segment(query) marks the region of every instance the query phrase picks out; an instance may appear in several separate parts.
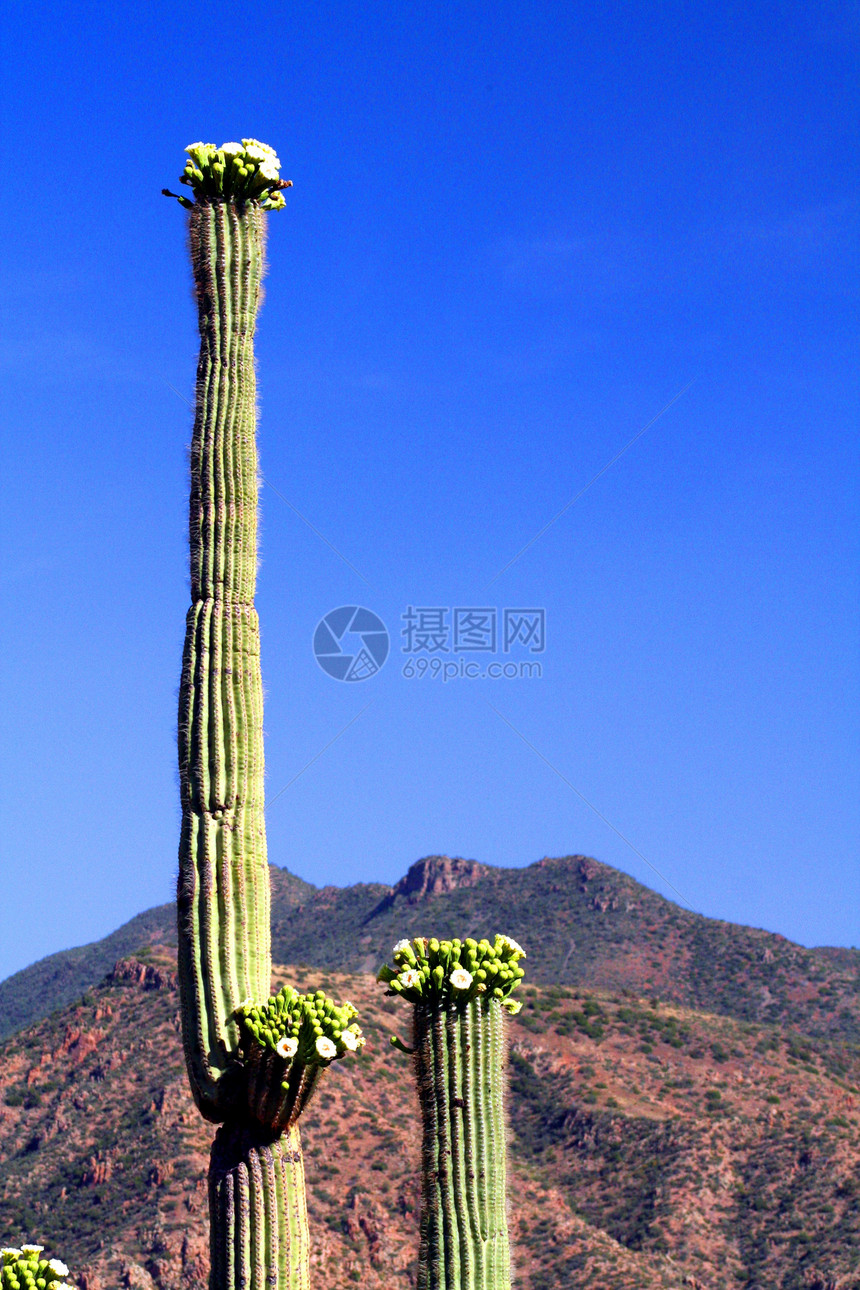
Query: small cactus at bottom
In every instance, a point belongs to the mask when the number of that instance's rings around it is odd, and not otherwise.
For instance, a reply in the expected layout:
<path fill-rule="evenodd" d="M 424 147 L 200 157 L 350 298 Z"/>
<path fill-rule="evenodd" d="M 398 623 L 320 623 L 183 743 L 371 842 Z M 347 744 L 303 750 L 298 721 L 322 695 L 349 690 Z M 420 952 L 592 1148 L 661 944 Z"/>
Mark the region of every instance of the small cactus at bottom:
<path fill-rule="evenodd" d="M 4 1290 L 77 1290 L 68 1280 L 69 1270 L 60 1259 L 42 1259 L 44 1247 L 40 1245 L 26 1244 L 21 1247 L 0 1247 L 0 1287 Z"/>
<path fill-rule="evenodd" d="M 504 1112 L 504 1010 L 514 1014 L 521 1005 L 509 996 L 525 974 L 518 961 L 526 956 L 521 946 L 509 937 L 497 935 L 492 943 L 488 940 L 419 938 L 398 942 L 393 951 L 394 966 L 383 965 L 377 979 L 413 1004 L 413 1041 L 411 1049 L 395 1036 L 391 1043 L 414 1056 L 423 1127 L 418 1290 L 511 1290 L 510 1252 L 506 1218 L 506 1130 Z"/>

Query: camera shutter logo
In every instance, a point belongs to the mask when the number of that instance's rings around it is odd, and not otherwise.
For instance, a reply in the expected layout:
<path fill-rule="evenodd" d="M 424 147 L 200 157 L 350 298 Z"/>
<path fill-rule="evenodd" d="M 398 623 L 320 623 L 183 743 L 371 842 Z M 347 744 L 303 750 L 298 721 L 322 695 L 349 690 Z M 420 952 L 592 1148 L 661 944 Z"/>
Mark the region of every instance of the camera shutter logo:
<path fill-rule="evenodd" d="M 313 639 L 313 651 L 319 666 L 329 675 L 338 681 L 355 682 L 369 679 L 381 669 L 389 653 L 390 644 L 388 632 L 382 620 L 370 610 L 360 606 L 342 606 L 327 613 L 316 626 Z"/>

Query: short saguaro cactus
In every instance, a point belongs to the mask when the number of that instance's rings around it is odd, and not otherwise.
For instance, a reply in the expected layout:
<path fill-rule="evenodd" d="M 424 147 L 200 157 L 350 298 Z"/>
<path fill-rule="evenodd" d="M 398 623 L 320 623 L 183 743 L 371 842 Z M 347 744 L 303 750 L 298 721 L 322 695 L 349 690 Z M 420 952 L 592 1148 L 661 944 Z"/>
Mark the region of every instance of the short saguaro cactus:
<path fill-rule="evenodd" d="M 191 1088 L 201 1115 L 220 1126 L 213 1145 L 209 1177 L 211 1248 L 210 1290 L 308 1290 L 309 1246 L 303 1165 L 298 1119 L 325 1068 L 363 1043 L 351 1005 L 336 1006 L 320 992 L 303 996 L 286 988 L 271 998 L 270 895 L 264 816 L 263 704 L 258 621 L 254 603 L 257 566 L 257 511 L 256 386 L 253 343 L 261 292 L 265 213 L 285 205 L 275 151 L 252 138 L 237 143 L 192 144 L 181 180 L 194 196 L 177 198 L 189 213 L 189 236 L 201 335 L 192 441 L 189 521 L 191 588 L 179 697 L 179 763 L 182 812 L 178 883 L 179 975 L 184 1049 Z"/>
<path fill-rule="evenodd" d="M 413 1040 L 411 1048 L 395 1037 L 394 1045 L 413 1054 L 422 1116 L 422 1175 L 418 1290 L 511 1290 L 509 1238 L 506 1217 L 506 1149 L 504 1043 L 504 1012 L 518 1012 L 520 1004 L 510 996 L 524 975 L 520 962 L 526 952 L 510 937 L 498 935 L 493 940 L 419 938 L 400 941 L 393 949 L 393 965 L 382 966 L 377 979 L 413 1005 Z"/>
<path fill-rule="evenodd" d="M 44 1247 L 37 1244 L 25 1244 L 20 1247 L 0 1247 L 0 1287 L 4 1290 L 77 1290 L 68 1280 L 69 1268 L 58 1258 L 43 1259 Z"/>

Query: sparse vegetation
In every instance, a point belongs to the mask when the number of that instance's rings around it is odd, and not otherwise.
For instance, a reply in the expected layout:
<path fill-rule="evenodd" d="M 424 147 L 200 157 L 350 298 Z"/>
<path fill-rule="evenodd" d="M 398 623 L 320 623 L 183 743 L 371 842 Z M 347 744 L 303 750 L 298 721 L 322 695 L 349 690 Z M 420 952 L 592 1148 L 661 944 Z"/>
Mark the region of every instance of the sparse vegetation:
<path fill-rule="evenodd" d="M 511 1236 L 518 1283 L 525 1290 L 556 1290 L 582 1282 L 609 1290 L 680 1290 L 685 1275 L 708 1284 L 805 1290 L 813 1273 L 851 1285 L 860 1238 L 857 1198 L 860 1193 L 860 1099 L 843 1086 L 860 1082 L 860 1055 L 840 1042 L 808 1039 L 820 1073 L 791 1064 L 785 1039 L 774 1029 L 660 1002 L 656 1012 L 645 998 L 566 986 L 561 994 L 531 984 L 522 994 L 539 1015 L 560 1014 L 538 1033 L 521 1024 L 528 1011 L 511 1020 L 509 1180 L 516 1207 Z M 170 951 L 155 946 L 147 963 L 161 974 L 158 988 L 144 988 L 129 971 L 94 988 L 88 1008 L 76 1004 L 3 1045 L 0 1067 L 0 1241 L 33 1233 L 86 1273 L 91 1290 L 113 1290 L 140 1266 L 159 1290 L 204 1290 L 206 1283 L 206 1174 L 210 1129 L 196 1116 L 184 1079 Z M 415 1096 L 405 1064 L 392 1064 L 387 1037 L 398 1023 L 394 1000 L 379 997 L 371 978 L 330 973 L 330 986 L 359 1005 L 368 1042 L 351 1067 L 332 1067 L 323 1115 L 303 1128 L 316 1182 L 308 1195 L 309 1219 L 319 1253 L 313 1276 L 335 1290 L 362 1283 L 370 1290 L 410 1290 L 415 1286 L 419 1163 Z M 574 1023 L 570 1035 L 560 1031 L 573 1012 L 596 1018 L 605 1030 L 599 1043 Z M 315 984 L 312 970 L 278 968 L 274 980 L 290 978 L 301 991 Z M 9 1107 L 7 1093 L 28 1088 L 40 1101 Z M 846 1077 L 838 1082 L 825 1073 L 836 1052 Z M 640 1026 L 646 1024 L 655 1052 L 640 1055 Z M 685 1037 L 676 1049 L 653 1017 Z M 714 1042 L 730 1054 L 726 1061 L 713 1060 Z"/>

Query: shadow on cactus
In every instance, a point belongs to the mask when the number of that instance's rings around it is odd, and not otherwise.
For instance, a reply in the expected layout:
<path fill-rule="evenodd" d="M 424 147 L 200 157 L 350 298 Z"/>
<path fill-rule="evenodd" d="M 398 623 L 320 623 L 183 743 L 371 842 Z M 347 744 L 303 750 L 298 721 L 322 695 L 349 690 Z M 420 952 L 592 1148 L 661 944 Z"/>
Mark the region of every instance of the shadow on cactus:
<path fill-rule="evenodd" d="M 191 452 L 189 527 L 191 588 L 179 696 L 179 761 L 182 813 L 177 901 L 183 1044 L 190 1083 L 200 1114 L 218 1125 L 209 1170 L 211 1290 L 306 1290 L 309 1284 L 309 1240 L 299 1117 L 327 1065 L 363 1043 L 351 1004 L 337 1006 L 320 993 L 301 996 L 288 988 L 271 997 L 270 897 L 264 814 L 263 702 L 258 619 L 254 605 L 257 565 L 257 510 L 256 385 L 253 342 L 264 271 L 264 213 L 284 206 L 279 160 L 272 149 L 252 138 L 239 143 L 192 144 L 182 180 L 196 200 L 173 194 L 188 211 L 190 248 L 199 316 L 200 343 Z"/>
<path fill-rule="evenodd" d="M 506 1128 L 504 1112 L 504 1012 L 516 1013 L 521 1005 L 510 997 L 524 975 L 520 960 L 526 956 L 522 947 L 508 937 L 497 935 L 494 941 L 418 939 L 400 941 L 393 951 L 394 966 L 383 965 L 377 978 L 413 1005 L 412 1046 L 393 1036 L 392 1044 L 413 1056 L 422 1116 L 422 1176 L 418 1290 L 509 1290 L 511 1283 L 510 1256 L 506 1216 Z"/>

